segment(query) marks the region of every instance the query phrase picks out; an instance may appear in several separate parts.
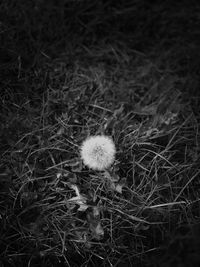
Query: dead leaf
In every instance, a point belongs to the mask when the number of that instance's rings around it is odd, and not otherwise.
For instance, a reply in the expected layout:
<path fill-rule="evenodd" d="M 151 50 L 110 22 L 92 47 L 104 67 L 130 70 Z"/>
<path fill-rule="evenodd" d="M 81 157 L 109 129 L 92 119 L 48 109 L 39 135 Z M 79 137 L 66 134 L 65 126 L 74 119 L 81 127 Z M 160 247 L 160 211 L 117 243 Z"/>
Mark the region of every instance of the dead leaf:
<path fill-rule="evenodd" d="M 70 184 L 71 189 L 73 189 L 75 191 L 76 195 L 76 196 L 71 198 L 67 200 L 68 203 L 72 203 L 72 205 L 79 205 L 78 211 L 79 209 L 79 211 L 83 211 L 87 210 L 88 207 L 87 202 L 87 198 L 81 195 L 79 191 L 78 186 L 73 184 Z"/>
<path fill-rule="evenodd" d="M 102 227 L 100 222 L 98 222 L 97 225 L 93 224 L 90 224 L 90 229 L 93 235 L 93 238 L 98 240 L 102 239 L 104 235 L 104 231 Z"/>
<path fill-rule="evenodd" d="M 120 181 L 120 177 L 114 172 L 105 171 L 104 173 L 104 177 L 107 178 L 108 182 L 108 185 L 111 190 L 116 191 L 121 194 L 122 194 L 122 190 L 123 188 L 126 184 L 126 178 L 122 178 Z"/>
<path fill-rule="evenodd" d="M 83 167 L 82 162 L 83 161 L 79 161 L 79 164 L 78 164 L 74 166 L 72 166 L 72 171 L 75 172 L 81 172 Z"/>
<path fill-rule="evenodd" d="M 79 211 L 83 211 L 87 210 L 88 206 L 87 203 L 86 205 L 87 200 L 86 198 L 80 195 L 80 196 L 73 197 L 67 200 L 68 203 L 72 203 L 72 205 L 79 205 L 78 211 L 79 209 Z"/>
<path fill-rule="evenodd" d="M 100 211 L 99 207 L 95 206 L 96 207 L 93 207 L 92 211 L 88 212 L 87 217 L 87 219 L 89 223 L 89 227 L 93 238 L 97 240 L 98 240 L 102 239 L 104 235 L 104 231 L 102 225 L 101 226 L 100 215 Z"/>
<path fill-rule="evenodd" d="M 77 178 L 76 174 L 75 174 L 71 172 L 66 172 L 62 175 L 66 178 L 67 178 L 67 182 L 69 184 L 75 184 L 77 182 Z M 67 183 L 63 181 L 62 181 L 63 183 Z"/>
<path fill-rule="evenodd" d="M 112 172 L 110 172 L 106 170 L 106 172 L 105 170 L 103 174 L 104 176 L 104 177 L 108 179 L 108 180 L 112 182 L 116 182 L 119 181 L 120 178 L 119 177 L 116 173 Z"/>
<path fill-rule="evenodd" d="M 77 185 L 73 184 L 72 185 L 71 183 L 70 188 L 74 190 L 77 196 L 80 196 L 80 193 Z"/>
<path fill-rule="evenodd" d="M 122 190 L 123 188 L 126 184 L 126 178 L 122 178 L 118 184 L 116 185 L 115 186 L 115 191 L 116 191 L 121 194 L 122 194 Z"/>
<path fill-rule="evenodd" d="M 58 179 L 62 177 L 62 172 L 61 174 L 60 172 L 56 174 L 56 178 Z"/>
<path fill-rule="evenodd" d="M 157 108 L 156 104 L 154 104 L 143 106 L 139 104 L 136 104 L 134 109 L 134 113 L 141 115 L 147 115 L 147 116 L 151 115 L 155 115 L 157 110 Z"/>

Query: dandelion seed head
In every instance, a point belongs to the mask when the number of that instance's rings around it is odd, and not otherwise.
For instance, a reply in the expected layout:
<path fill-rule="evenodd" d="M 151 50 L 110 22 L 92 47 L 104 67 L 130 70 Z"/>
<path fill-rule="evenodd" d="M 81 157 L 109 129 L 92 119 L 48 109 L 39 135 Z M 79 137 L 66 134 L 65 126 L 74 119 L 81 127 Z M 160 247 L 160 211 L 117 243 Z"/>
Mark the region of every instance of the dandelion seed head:
<path fill-rule="evenodd" d="M 114 162 L 115 158 L 116 149 L 113 141 L 110 137 L 102 135 L 103 136 L 92 136 L 86 139 L 82 144 L 80 154 L 81 152 L 81 157 L 85 165 L 94 170 L 103 170 L 109 167 Z"/>

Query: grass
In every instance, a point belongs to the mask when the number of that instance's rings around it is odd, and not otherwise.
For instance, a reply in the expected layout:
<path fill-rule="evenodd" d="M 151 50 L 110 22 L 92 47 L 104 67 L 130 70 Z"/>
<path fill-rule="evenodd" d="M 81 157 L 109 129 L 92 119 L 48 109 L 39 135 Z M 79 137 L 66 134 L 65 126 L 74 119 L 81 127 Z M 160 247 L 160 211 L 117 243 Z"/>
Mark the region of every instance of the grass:
<path fill-rule="evenodd" d="M 2 266 L 164 266 L 198 266 L 200 244 L 198 238 L 200 229 L 199 150 L 199 112 L 198 75 L 199 71 L 198 46 L 198 5 L 176 4 L 169 2 L 159 4 L 157 0 L 150 6 L 147 1 L 126 1 L 126 4 L 112 1 L 62 1 L 58 4 L 50 0 L 48 5 L 43 1 L 19 1 L 11 0 L 1 2 L 2 23 L 1 28 L 1 49 L 2 61 L 0 68 L 2 74 L 0 99 L 1 103 L 1 117 L 0 214 L 0 262 Z M 115 163 L 109 170 L 100 172 L 88 169 L 80 160 L 80 144 L 90 135 L 107 134 L 113 138 L 117 151 Z"/>

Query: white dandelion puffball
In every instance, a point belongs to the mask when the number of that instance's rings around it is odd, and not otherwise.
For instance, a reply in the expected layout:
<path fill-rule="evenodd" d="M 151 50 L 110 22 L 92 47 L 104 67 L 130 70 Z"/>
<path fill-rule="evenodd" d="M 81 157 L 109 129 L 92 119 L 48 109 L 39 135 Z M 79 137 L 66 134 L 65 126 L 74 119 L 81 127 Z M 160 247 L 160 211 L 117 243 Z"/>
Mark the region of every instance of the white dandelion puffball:
<path fill-rule="evenodd" d="M 105 169 L 109 167 L 113 163 L 115 159 L 115 155 L 116 151 L 114 142 L 113 141 L 110 137 L 104 135 L 100 135 L 98 136 L 92 136 L 86 139 L 82 144 L 80 154 L 81 152 L 81 157 L 85 165 L 94 170 L 98 170 L 100 171 Z"/>

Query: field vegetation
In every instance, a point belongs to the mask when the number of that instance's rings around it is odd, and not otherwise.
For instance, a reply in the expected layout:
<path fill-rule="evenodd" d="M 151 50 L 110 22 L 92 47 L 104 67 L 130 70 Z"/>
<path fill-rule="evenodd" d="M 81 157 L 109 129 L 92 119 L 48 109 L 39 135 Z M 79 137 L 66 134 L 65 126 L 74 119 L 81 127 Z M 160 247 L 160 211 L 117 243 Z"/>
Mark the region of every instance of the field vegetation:
<path fill-rule="evenodd" d="M 199 67 L 200 55 L 199 44 L 200 7 L 197 1 L 158 1 L 70 0 L 50 1 L 38 0 L 2 0 L 0 4 L 0 59 L 0 150 L 1 154 L 0 169 L 0 266 L 5 267 L 65 266 L 72 267 L 80 266 L 119 267 L 131 266 L 164 267 L 199 266 L 200 237 L 200 122 Z M 94 170 L 84 165 L 80 155 L 81 144 L 90 136 L 105 135 L 111 137 L 116 147 L 115 162 L 104 170 Z"/>

